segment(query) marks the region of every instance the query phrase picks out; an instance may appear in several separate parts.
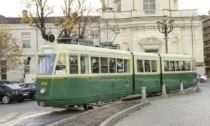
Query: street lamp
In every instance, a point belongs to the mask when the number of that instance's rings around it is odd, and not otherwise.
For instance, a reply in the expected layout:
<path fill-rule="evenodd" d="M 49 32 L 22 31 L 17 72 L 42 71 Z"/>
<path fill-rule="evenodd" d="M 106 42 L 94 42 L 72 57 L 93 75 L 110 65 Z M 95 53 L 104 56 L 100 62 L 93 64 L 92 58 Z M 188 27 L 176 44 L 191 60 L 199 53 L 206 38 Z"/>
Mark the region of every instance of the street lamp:
<path fill-rule="evenodd" d="M 157 24 L 159 32 L 164 33 L 165 37 L 166 45 L 166 53 L 168 53 L 168 42 L 167 44 L 168 35 L 173 29 L 174 25 L 173 27 L 174 21 L 175 20 L 168 20 L 170 21 L 166 20 L 162 20 L 164 21 L 157 21 Z"/>

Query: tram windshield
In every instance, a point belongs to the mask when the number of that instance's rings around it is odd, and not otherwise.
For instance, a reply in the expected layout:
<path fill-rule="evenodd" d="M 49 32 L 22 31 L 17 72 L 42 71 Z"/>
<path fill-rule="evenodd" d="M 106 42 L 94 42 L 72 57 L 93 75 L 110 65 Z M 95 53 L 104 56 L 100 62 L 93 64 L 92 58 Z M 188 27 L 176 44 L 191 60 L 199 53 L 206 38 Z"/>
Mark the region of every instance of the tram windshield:
<path fill-rule="evenodd" d="M 53 71 L 55 60 L 56 55 L 55 54 L 51 54 L 49 55 L 39 55 L 38 58 L 38 70 L 37 74 L 42 75 L 51 75 Z"/>

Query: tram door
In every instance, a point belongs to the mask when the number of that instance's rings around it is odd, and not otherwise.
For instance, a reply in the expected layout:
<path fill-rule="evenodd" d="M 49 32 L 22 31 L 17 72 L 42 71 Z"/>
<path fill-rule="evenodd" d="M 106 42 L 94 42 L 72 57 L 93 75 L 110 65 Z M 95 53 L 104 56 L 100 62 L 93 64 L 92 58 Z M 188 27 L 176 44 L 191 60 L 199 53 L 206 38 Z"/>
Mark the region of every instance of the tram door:
<path fill-rule="evenodd" d="M 68 83 L 68 79 L 66 78 L 65 80 L 65 76 L 66 76 L 68 72 L 67 67 L 67 54 L 63 53 L 64 54 L 59 54 L 57 60 L 55 68 L 55 73 L 54 73 L 55 75 L 53 79 L 51 85 L 52 83 L 51 88 L 51 96 L 54 98 L 64 98 L 68 97 L 68 93 L 67 89 L 69 88 Z"/>

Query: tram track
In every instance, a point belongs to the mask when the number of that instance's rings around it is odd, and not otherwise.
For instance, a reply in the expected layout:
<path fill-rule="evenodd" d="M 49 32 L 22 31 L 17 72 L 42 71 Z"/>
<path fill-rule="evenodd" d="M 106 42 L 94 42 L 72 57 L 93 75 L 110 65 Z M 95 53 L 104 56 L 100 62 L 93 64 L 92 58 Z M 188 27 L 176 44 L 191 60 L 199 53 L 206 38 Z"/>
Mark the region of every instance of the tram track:
<path fill-rule="evenodd" d="M 48 125 L 55 122 L 63 119 L 66 118 L 77 115 L 78 114 L 82 114 L 80 113 L 86 112 L 86 110 L 84 111 L 76 110 L 70 109 L 72 110 L 62 110 L 50 112 L 41 113 L 37 114 L 30 115 L 26 117 L 22 117 L 18 119 L 9 121 L 10 122 L 1 123 L 2 126 L 43 126 Z"/>
<path fill-rule="evenodd" d="M 103 106 L 94 108 L 94 109 L 85 112 L 72 117 L 66 118 L 57 122 L 53 123 L 47 126 L 97 126 L 99 125 L 105 120 L 111 116 L 117 113 L 122 111 L 123 110 L 138 104 L 140 103 L 140 102 L 139 98 L 138 100 L 120 101 L 115 101 L 115 102 L 111 104 L 107 104 Z"/>
<path fill-rule="evenodd" d="M 94 109 L 90 109 L 82 110 L 81 108 L 67 109 L 63 109 L 49 112 L 35 113 L 30 115 L 24 116 L 19 115 L 21 116 L 20 117 L 15 119 L 15 120 L 8 121 L 4 123 L 0 123 L 0 125 L 5 126 L 69 126 L 67 125 L 76 126 L 86 126 L 99 125 L 105 120 L 111 116 L 125 109 L 140 103 L 140 99 L 136 100 L 124 101 L 118 101 L 110 102 L 102 104 L 101 105 L 100 107 L 94 105 Z"/>

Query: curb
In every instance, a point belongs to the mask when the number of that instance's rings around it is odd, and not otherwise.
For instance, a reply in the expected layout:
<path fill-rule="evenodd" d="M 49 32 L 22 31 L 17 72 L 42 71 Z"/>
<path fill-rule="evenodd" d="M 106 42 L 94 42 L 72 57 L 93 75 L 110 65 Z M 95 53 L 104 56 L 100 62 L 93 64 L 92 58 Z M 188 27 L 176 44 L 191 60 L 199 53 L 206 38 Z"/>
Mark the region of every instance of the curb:
<path fill-rule="evenodd" d="M 150 106 L 150 102 L 148 101 L 144 102 L 143 102 L 139 104 L 133 106 L 129 108 L 125 109 L 118 113 L 117 113 L 114 115 L 108 118 L 99 125 L 100 126 L 110 126 L 116 122 L 117 121 L 129 114 L 141 109 L 144 107 L 148 106 L 149 104 Z"/>

